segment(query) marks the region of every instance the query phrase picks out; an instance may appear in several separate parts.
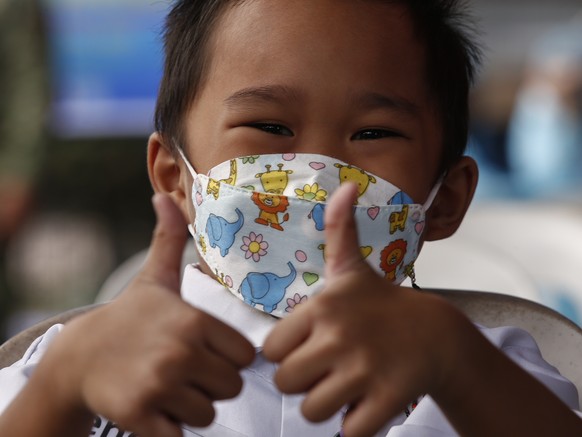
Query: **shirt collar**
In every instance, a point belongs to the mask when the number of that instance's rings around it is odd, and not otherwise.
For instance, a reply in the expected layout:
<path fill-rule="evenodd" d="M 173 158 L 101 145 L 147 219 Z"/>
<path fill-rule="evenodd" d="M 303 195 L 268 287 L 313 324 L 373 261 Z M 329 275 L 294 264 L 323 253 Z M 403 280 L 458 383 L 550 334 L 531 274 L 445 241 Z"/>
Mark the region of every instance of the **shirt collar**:
<path fill-rule="evenodd" d="M 182 296 L 184 300 L 193 306 L 213 316 L 227 324 L 248 338 L 255 348 L 261 349 L 267 336 L 277 321 L 274 317 L 253 308 L 234 296 L 223 286 L 215 280 L 201 271 L 196 265 L 188 265 L 185 269 L 182 284 Z"/>

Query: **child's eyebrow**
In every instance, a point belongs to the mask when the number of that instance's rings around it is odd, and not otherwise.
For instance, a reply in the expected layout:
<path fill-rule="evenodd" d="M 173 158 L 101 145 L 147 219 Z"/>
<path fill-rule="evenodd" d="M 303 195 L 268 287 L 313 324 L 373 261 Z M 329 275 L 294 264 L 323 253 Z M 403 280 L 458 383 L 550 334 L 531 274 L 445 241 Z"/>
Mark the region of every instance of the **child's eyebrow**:
<path fill-rule="evenodd" d="M 245 88 L 235 92 L 224 100 L 225 105 L 233 109 L 244 107 L 249 107 L 261 103 L 287 103 L 291 101 L 300 101 L 302 98 L 302 94 L 295 89 L 281 85 L 267 85 L 265 86 L 251 87 Z M 360 109 L 367 110 L 381 109 L 400 112 L 410 116 L 418 117 L 420 112 L 419 106 L 410 100 L 400 96 L 392 95 L 387 95 L 376 92 L 365 92 L 352 95 L 349 98 L 349 105 Z"/>
<path fill-rule="evenodd" d="M 232 108 L 251 105 L 261 102 L 282 103 L 280 102 L 296 101 L 300 101 L 300 93 L 293 89 L 282 85 L 266 85 L 268 86 L 252 87 L 245 88 L 235 92 L 224 100 L 225 105 Z"/>
<path fill-rule="evenodd" d="M 418 117 L 420 113 L 420 109 L 417 104 L 404 97 L 393 95 L 386 95 L 375 92 L 367 92 L 353 96 L 352 97 L 352 103 L 356 105 L 359 108 L 367 110 L 382 109 L 387 109 L 393 111 L 401 112 L 411 116 Z"/>

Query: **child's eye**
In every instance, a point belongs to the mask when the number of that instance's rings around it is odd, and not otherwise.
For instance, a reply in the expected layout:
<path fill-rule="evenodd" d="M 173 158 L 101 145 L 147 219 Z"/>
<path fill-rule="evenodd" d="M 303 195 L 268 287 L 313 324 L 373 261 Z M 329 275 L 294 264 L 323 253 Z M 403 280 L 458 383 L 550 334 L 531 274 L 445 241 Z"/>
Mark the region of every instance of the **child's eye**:
<path fill-rule="evenodd" d="M 294 134 L 291 130 L 286 127 L 282 125 L 271 123 L 253 123 L 248 125 L 249 126 L 263 131 L 267 133 L 275 135 L 288 136 L 294 136 Z"/>
<path fill-rule="evenodd" d="M 402 136 L 396 132 L 384 129 L 365 129 L 358 132 L 352 136 L 351 140 L 376 140 L 385 138 L 396 137 Z"/>

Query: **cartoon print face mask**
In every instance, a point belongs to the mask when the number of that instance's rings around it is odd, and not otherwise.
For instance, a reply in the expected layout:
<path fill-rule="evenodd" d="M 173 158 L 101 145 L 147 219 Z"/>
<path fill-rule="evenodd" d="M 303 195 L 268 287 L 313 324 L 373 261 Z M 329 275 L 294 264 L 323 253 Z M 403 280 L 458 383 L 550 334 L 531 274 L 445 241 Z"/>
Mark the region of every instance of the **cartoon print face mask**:
<path fill-rule="evenodd" d="M 253 307 L 277 317 L 283 317 L 324 288 L 325 241 L 324 236 L 324 212 L 328 198 L 343 182 L 354 182 L 358 188 L 358 199 L 353 211 L 358 232 L 361 254 L 376 272 L 397 285 L 413 273 L 413 265 L 418 255 L 419 241 L 425 226 L 425 212 L 430 206 L 440 184 L 433 189 L 425 205 L 415 204 L 409 196 L 392 184 L 359 168 L 326 156 L 311 154 L 274 154 L 240 157 L 218 165 L 209 171 L 208 175 L 198 174 L 180 151 L 193 177 L 192 199 L 196 214 L 194 224 L 189 227 L 200 254 L 215 274 L 218 280 L 237 297 Z"/>

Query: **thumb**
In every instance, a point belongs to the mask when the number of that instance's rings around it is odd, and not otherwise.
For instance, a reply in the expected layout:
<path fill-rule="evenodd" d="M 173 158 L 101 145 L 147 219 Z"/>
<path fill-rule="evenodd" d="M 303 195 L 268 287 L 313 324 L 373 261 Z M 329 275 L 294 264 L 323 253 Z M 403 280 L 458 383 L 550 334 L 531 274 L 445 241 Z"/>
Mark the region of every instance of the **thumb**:
<path fill-rule="evenodd" d="M 142 277 L 145 276 L 148 280 L 153 281 L 178 292 L 180 288 L 180 273 L 183 253 L 187 238 L 187 225 L 181 211 L 170 197 L 165 194 L 155 194 L 152 199 L 157 221 L 149 251 L 144 267 L 141 273 Z"/>
<path fill-rule="evenodd" d="M 357 185 L 350 183 L 344 183 L 340 187 L 333 195 L 325 209 L 324 222 L 325 220 L 325 235 L 326 239 L 325 252 L 325 274 L 326 278 L 331 278 L 348 270 L 358 267 L 363 261 L 359 246 L 357 230 L 352 208 L 357 198 Z"/>

